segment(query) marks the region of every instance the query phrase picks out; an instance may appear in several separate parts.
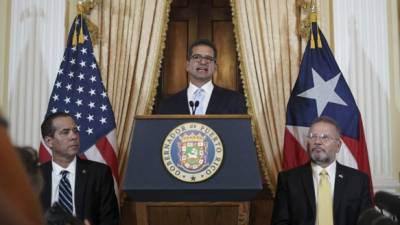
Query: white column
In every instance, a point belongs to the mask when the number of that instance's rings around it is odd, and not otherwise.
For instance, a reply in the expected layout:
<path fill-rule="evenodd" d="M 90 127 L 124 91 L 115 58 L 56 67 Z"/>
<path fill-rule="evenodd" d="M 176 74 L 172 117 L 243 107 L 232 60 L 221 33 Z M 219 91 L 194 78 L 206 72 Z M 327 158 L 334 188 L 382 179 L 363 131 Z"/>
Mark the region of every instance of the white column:
<path fill-rule="evenodd" d="M 399 187 L 398 179 L 394 175 L 392 153 L 395 149 L 391 148 L 390 123 L 390 94 L 389 53 L 387 10 L 387 0 L 334 0 L 333 5 L 334 47 L 333 50 L 337 61 L 351 89 L 362 115 L 367 143 L 371 169 L 375 191 L 380 190 L 387 190 L 392 191 Z"/>
<path fill-rule="evenodd" d="M 9 103 L 10 133 L 14 143 L 18 145 L 28 145 L 38 149 L 40 139 L 40 125 L 47 109 L 49 95 L 59 67 L 62 57 L 64 45 L 65 31 L 65 0 L 13 0 L 11 8 L 10 42 L 9 63 Z"/>

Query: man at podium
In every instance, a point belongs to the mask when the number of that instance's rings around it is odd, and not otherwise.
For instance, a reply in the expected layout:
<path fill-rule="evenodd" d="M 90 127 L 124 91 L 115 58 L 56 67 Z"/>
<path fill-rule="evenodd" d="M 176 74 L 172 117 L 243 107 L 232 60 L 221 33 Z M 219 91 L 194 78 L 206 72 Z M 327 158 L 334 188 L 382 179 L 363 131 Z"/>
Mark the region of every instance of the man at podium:
<path fill-rule="evenodd" d="M 188 57 L 186 63 L 186 70 L 189 75 L 189 83 L 188 87 L 165 100 L 161 101 L 156 111 L 156 114 L 190 114 L 194 115 L 215 114 L 247 114 L 247 110 L 244 96 L 238 92 L 226 89 L 213 84 L 212 79 L 214 73 L 217 67 L 216 61 L 217 57 L 217 52 L 216 48 L 212 42 L 206 39 L 199 39 L 190 45 L 188 52 Z"/>

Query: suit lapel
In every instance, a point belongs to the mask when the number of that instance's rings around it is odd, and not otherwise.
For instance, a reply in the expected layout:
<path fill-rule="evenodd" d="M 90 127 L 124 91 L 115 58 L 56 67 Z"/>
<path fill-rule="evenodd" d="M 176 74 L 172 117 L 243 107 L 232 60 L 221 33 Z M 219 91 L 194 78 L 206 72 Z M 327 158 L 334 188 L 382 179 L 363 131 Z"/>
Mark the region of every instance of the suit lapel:
<path fill-rule="evenodd" d="M 316 203 L 314 187 L 313 181 L 312 174 L 311 164 L 309 163 L 304 166 L 305 173 L 302 173 L 302 180 L 306 194 L 308 200 L 311 207 L 312 207 L 312 211 L 314 216 L 316 215 Z"/>
<path fill-rule="evenodd" d="M 344 195 L 345 191 L 346 178 L 344 173 L 343 166 L 339 163 L 337 163 L 335 179 L 334 195 L 334 199 L 333 204 L 334 204 L 334 208 L 335 216 L 334 214 L 335 219 L 338 218 L 339 214 L 337 217 L 336 214 L 338 214 L 341 202 L 343 198 L 341 197 Z"/>
<path fill-rule="evenodd" d="M 179 105 L 176 107 L 182 107 L 182 110 L 183 114 L 191 114 L 188 104 L 187 87 L 185 90 L 181 92 L 179 98 L 180 98 Z"/>
<path fill-rule="evenodd" d="M 87 165 L 78 157 L 77 158 L 76 172 L 75 185 L 75 206 L 76 214 L 78 218 L 82 218 L 84 213 L 83 211 L 84 207 L 84 196 L 88 173 Z"/>
<path fill-rule="evenodd" d="M 218 113 L 218 108 L 219 106 L 218 102 L 220 102 L 218 98 L 220 97 L 220 93 L 219 95 L 220 90 L 219 87 L 214 84 L 214 86 L 209 102 L 207 107 L 206 114 L 216 114 L 217 111 Z"/>

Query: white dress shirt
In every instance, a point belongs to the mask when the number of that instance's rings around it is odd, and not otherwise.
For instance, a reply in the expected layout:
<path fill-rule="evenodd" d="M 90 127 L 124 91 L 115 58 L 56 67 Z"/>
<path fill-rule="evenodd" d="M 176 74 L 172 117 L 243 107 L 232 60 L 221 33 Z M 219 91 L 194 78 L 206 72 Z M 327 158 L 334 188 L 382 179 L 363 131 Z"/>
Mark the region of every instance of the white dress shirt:
<path fill-rule="evenodd" d="M 190 107 L 190 101 L 195 102 L 194 97 L 194 92 L 198 89 L 200 88 L 204 90 L 204 97 L 203 101 L 198 104 L 202 104 L 204 111 L 205 112 L 206 112 L 214 86 L 211 80 L 210 81 L 204 84 L 203 86 L 199 87 L 198 87 L 193 84 L 189 82 L 189 85 L 187 89 L 187 95 L 188 103 L 187 103 L 190 110 L 191 114 L 193 114 L 192 107 Z"/>
<path fill-rule="evenodd" d="M 320 177 L 319 175 L 323 168 L 317 164 L 311 163 L 312 169 L 313 180 L 315 193 L 315 198 L 317 202 L 318 196 L 318 186 Z M 335 183 L 336 167 L 336 161 L 335 161 L 332 163 L 327 167 L 325 169 L 327 172 L 329 176 L 329 180 L 332 197 L 332 202 L 333 200 Z"/>
<path fill-rule="evenodd" d="M 66 170 L 68 171 L 67 177 L 71 185 L 72 195 L 73 215 L 76 215 L 75 206 L 74 202 L 75 202 L 74 196 L 75 191 L 75 187 L 76 167 L 77 161 L 76 156 L 73 161 L 69 164 L 67 168 L 64 168 L 57 164 L 56 162 L 52 161 L 52 188 L 51 201 L 51 205 L 52 205 L 56 202 L 58 202 L 59 190 L 59 184 L 62 177 L 61 172 L 61 171 Z"/>

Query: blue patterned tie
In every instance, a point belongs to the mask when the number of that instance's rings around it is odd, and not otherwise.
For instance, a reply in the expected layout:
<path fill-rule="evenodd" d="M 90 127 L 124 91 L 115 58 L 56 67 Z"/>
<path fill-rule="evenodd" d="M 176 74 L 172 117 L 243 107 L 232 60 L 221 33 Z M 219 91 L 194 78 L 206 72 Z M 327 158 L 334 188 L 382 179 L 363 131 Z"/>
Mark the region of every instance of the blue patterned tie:
<path fill-rule="evenodd" d="M 199 88 L 194 92 L 194 98 L 195 102 L 198 101 L 199 103 L 198 107 L 196 108 L 195 113 L 197 115 L 203 115 L 205 114 L 204 107 L 204 102 L 203 102 L 205 95 L 205 91 L 203 89 Z"/>
<path fill-rule="evenodd" d="M 63 176 L 62 177 L 59 184 L 59 195 L 58 200 L 59 198 L 59 202 L 69 213 L 73 214 L 72 192 L 71 185 L 67 177 L 67 176 L 69 172 L 65 170 L 64 170 L 59 173 Z"/>

